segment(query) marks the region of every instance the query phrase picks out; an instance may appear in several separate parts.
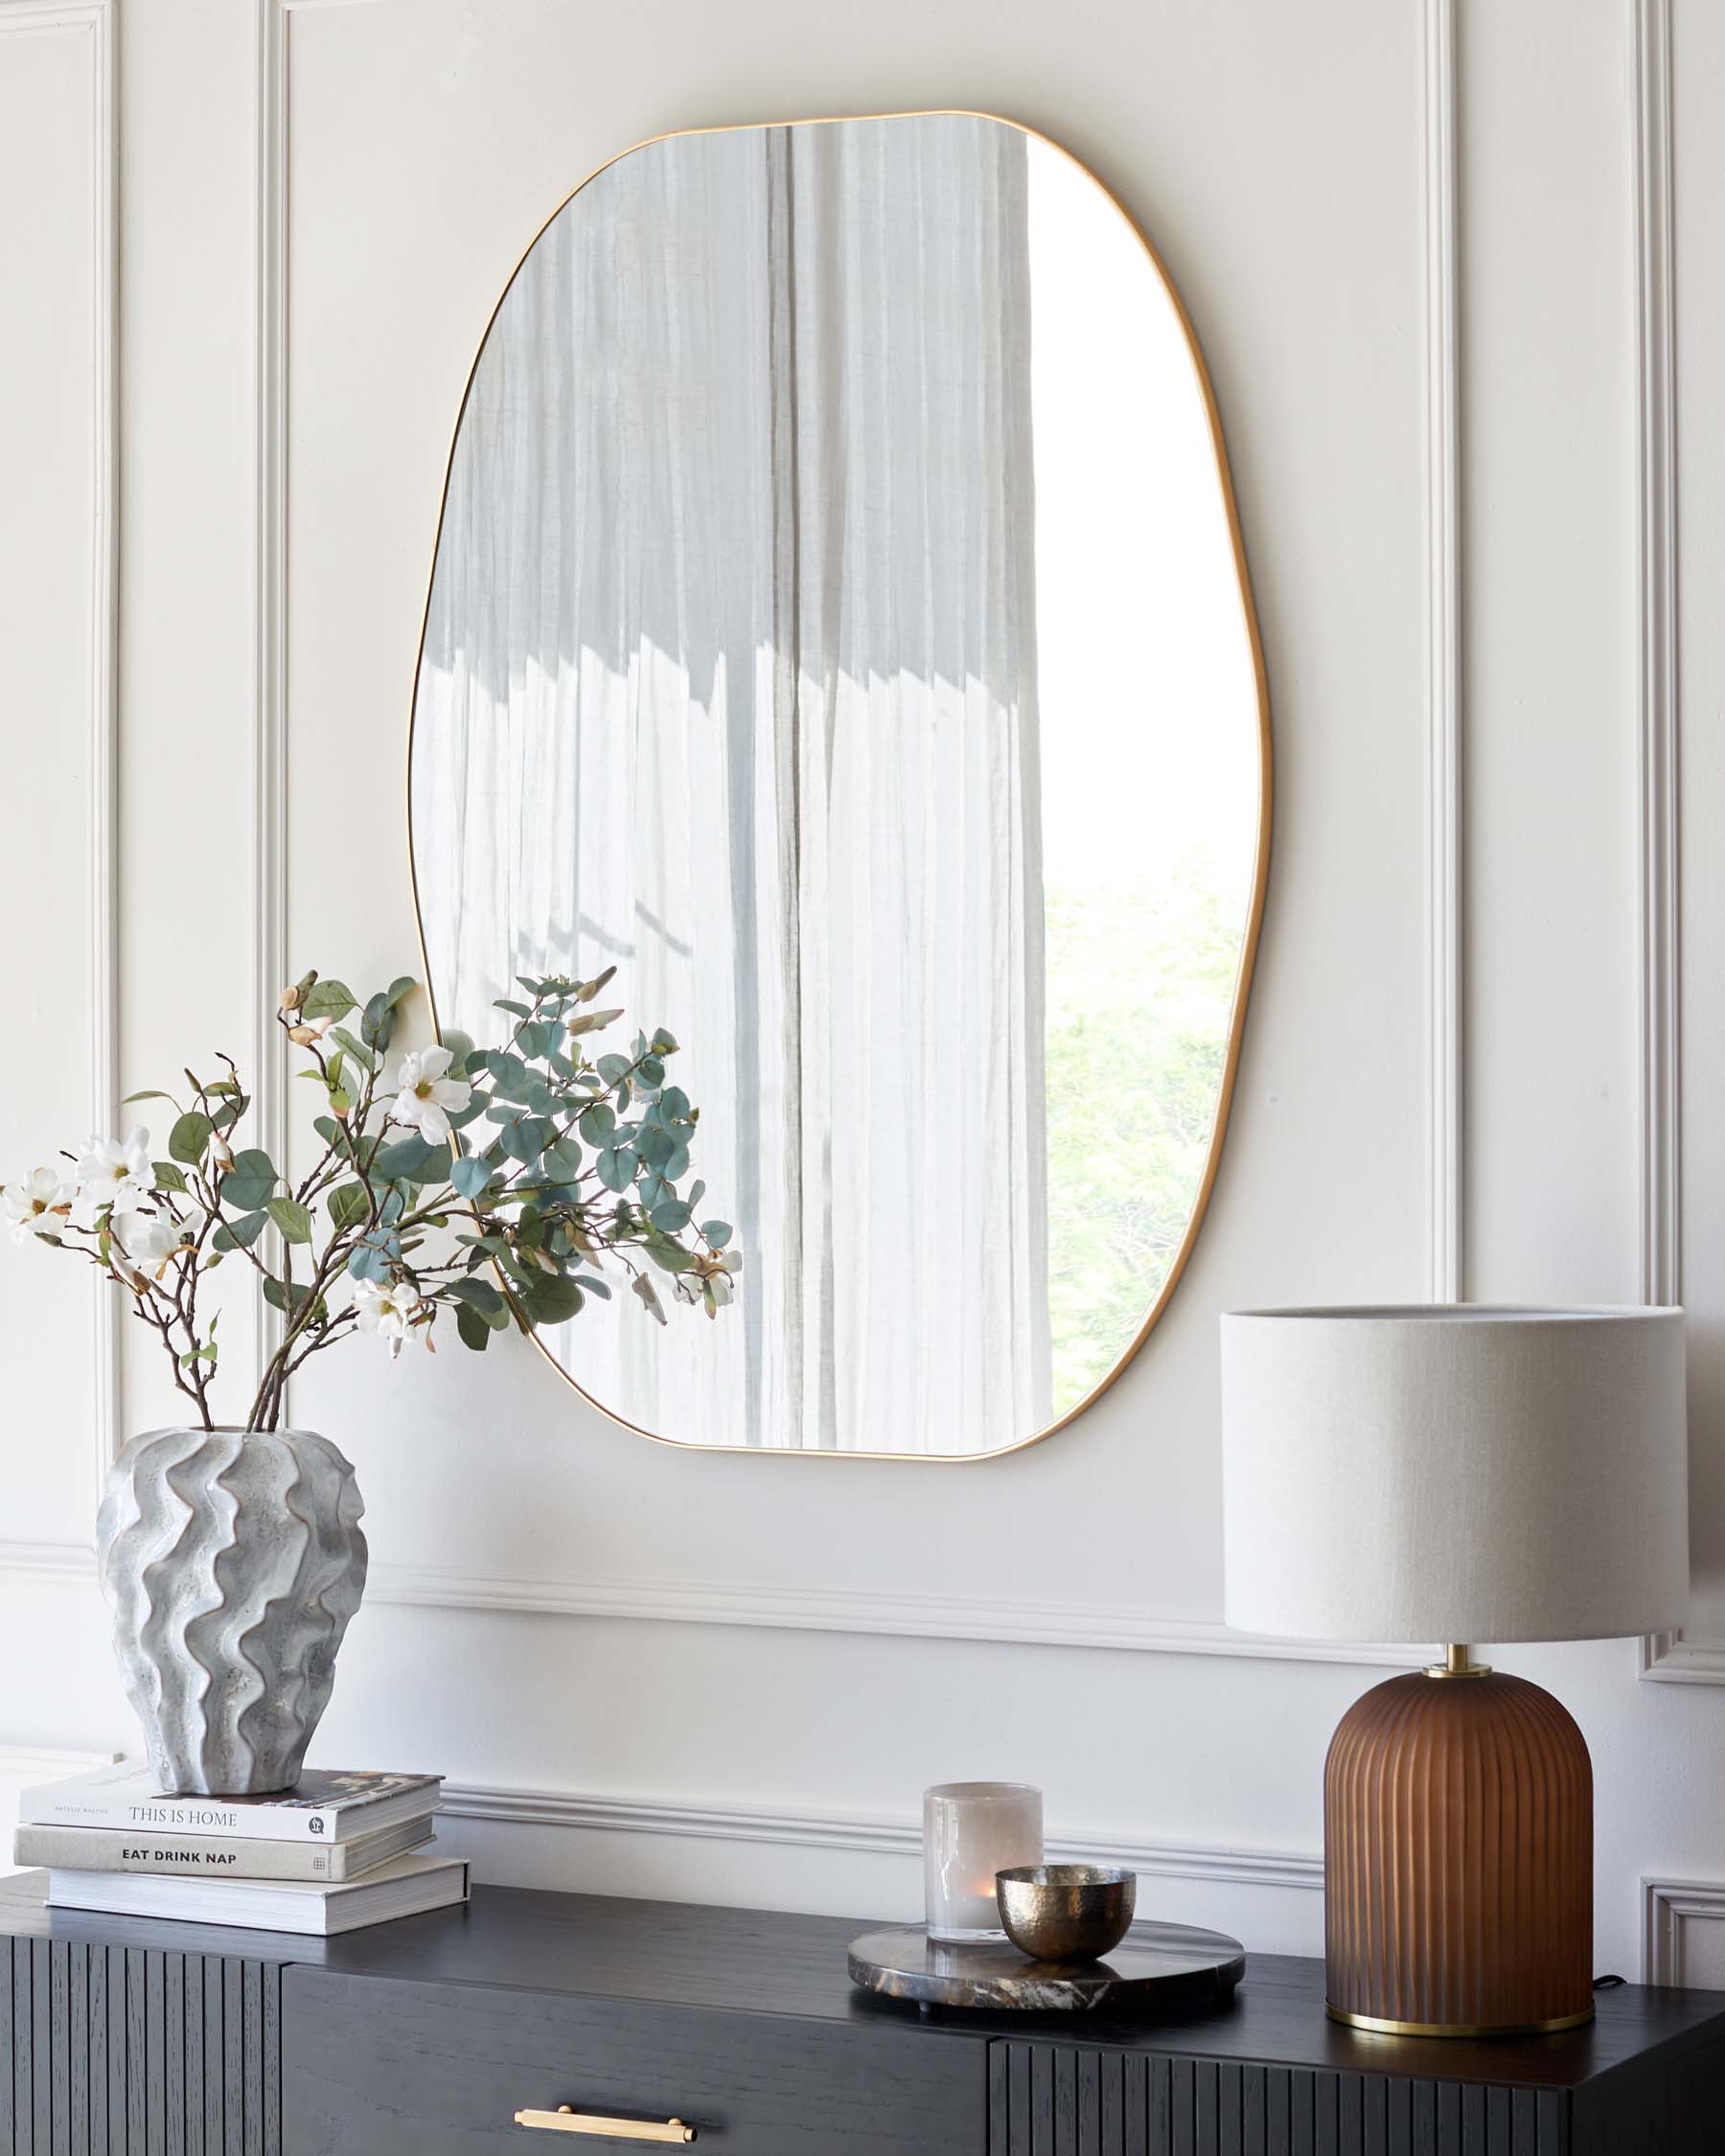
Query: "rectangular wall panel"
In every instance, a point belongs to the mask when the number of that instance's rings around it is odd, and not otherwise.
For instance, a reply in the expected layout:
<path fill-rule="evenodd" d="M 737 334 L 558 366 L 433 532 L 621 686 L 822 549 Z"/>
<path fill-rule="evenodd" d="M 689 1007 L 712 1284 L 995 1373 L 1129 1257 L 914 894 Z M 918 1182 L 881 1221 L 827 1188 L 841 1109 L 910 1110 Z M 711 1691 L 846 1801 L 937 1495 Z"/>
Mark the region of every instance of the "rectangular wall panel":
<path fill-rule="evenodd" d="M 1633 60 L 1630 11 L 1616 0 L 1521 0 L 1517 6 L 1464 8 L 1459 40 L 1462 321 L 1468 1039 L 1467 1291 L 1476 1300 L 1629 1302 L 1639 1295 L 1637 1125 L 1636 616 Z M 1524 91 L 1534 73 L 1543 84 L 1540 126 L 1530 127 Z"/>
<path fill-rule="evenodd" d="M 9 739 L 5 844 L 0 845 L 0 1000 L 13 1047 L 0 1097 L 0 1181 L 57 1160 L 57 1148 L 77 1145 L 109 1114 L 111 800 L 112 292 L 110 16 L 106 7 L 0 6 L 0 263 L 11 326 L 0 346 L 0 626 Z M 8 1540 L 75 1541 L 90 1534 L 95 1462 L 110 1411 L 109 1313 L 94 1308 L 95 1287 L 83 1266 L 46 1250 L 11 1257 L 0 1301 L 0 1354 L 12 1397 L 0 1440 Z"/>
<path fill-rule="evenodd" d="M 316 1358 L 297 1379 L 293 1412 L 351 1453 L 377 1527 L 370 1662 L 356 1631 L 324 1739 L 455 1759 L 487 1717 L 487 1772 L 527 1787 L 593 1787 L 592 1758 L 526 1702 L 553 1627 L 520 1628 L 523 1650 L 412 1700 L 381 1681 L 401 1627 L 435 1624 L 456 1658 L 481 1655 L 502 1612 L 717 1617 L 717 1621 L 612 1625 L 580 1683 L 678 1698 L 684 1712 L 635 1723 L 604 1762 L 609 1784 L 668 1797 L 897 1814 L 929 1758 L 987 1754 L 997 1669 L 1024 1688 L 1019 1765 L 1067 1819 L 1158 1820 L 1179 1836 L 1264 1846 L 1256 1812 L 1262 1721 L 1217 1703 L 1260 1687 L 1233 1663 L 1198 1673 L 1180 1656 L 1138 1656 L 1123 1723 L 1113 1658 L 1013 1653 L 1056 1623 L 1072 1644 L 1133 1643 L 1153 1613 L 1213 1628 L 1221 1613 L 1215 1310 L 1263 1301 L 1418 1296 L 1426 1285 L 1424 567 L 1422 26 L 1415 11 L 1332 0 L 1294 12 L 1248 0 L 1055 19 L 1036 5 L 889 4 L 840 21 L 816 54 L 790 0 L 733 24 L 681 1 L 667 13 L 576 13 L 553 0 L 271 6 L 264 172 L 282 205 L 264 264 L 279 408 L 264 447 L 282 454 L 281 768 L 287 807 L 286 973 L 317 964 L 358 985 L 418 967 L 401 816 L 406 718 L 449 436 L 481 330 L 523 246 L 559 201 L 603 160 L 664 128 L 964 103 L 1041 126 L 1092 162 L 1168 254 L 1216 378 L 1270 660 L 1279 768 L 1270 921 L 1218 1195 L 1182 1290 L 1133 1368 L 1069 1433 L 992 1468 L 932 1472 L 886 1463 L 777 1461 L 764 1479 L 737 1459 L 647 1446 L 600 1419 L 535 1355 Z M 1290 1724 L 1292 1801 L 1275 1792 L 1278 1847 L 1314 1846 L 1323 1741 L 1354 1680 L 1338 1671 L 1331 1703 Z M 1131 1534 L 1116 1562 L 1054 1536 L 1025 1561 L 1023 1523 L 1088 1503 L 1102 1487 Z M 1221 1813 L 1195 1794 L 1163 1732 L 1198 1715 L 1212 1737 Z M 843 1751 L 807 1748 L 835 1683 L 862 1704 Z M 744 1689 L 784 1703 L 770 1729 L 748 1734 L 712 1704 Z M 728 1892 L 782 1892 L 760 1859 Z M 450 1609 L 404 1616 L 384 1597 L 400 1591 Z"/>

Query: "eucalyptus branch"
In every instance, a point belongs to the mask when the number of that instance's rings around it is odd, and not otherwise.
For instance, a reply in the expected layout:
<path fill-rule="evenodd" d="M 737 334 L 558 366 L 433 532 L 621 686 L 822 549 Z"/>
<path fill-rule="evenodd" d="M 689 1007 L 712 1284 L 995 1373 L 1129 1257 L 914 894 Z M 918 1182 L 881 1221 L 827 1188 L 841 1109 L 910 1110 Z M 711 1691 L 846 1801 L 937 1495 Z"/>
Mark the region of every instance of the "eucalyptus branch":
<path fill-rule="evenodd" d="M 220 1313 L 205 1328 L 199 1304 L 205 1276 L 237 1251 L 286 1322 L 257 1379 L 246 1428 L 276 1427 L 289 1378 L 314 1355 L 357 1332 L 381 1336 L 394 1355 L 410 1340 L 426 1341 L 447 1310 L 468 1348 L 485 1349 L 494 1332 L 559 1326 L 611 1291 L 602 1274 L 614 1260 L 649 1314 L 666 1322 L 655 1281 L 662 1272 L 678 1299 L 715 1314 L 731 1299 L 741 1262 L 725 1221 L 694 1222 L 704 1186 L 686 1181 L 699 1113 L 665 1073 L 678 1044 L 664 1029 L 636 1035 L 627 1053 L 591 1053 L 624 1013 L 592 1007 L 615 969 L 586 982 L 558 975 L 520 983 L 527 999 L 499 1001 L 510 1022 L 503 1046 L 482 1050 L 459 1033 L 389 1063 L 399 1012 L 416 987 L 404 976 L 361 1003 L 342 983 L 310 973 L 281 996 L 277 1019 L 290 1044 L 309 1053 L 302 1076 L 326 1104 L 311 1167 L 292 1183 L 264 1151 L 236 1142 L 251 1102 L 233 1058 L 218 1052 L 219 1078 L 184 1071 L 190 1093 L 144 1092 L 174 1111 L 164 1158 L 151 1158 L 147 1133 L 92 1141 L 62 1169 L 40 1168 L 0 1188 L 0 1207 L 15 1237 L 75 1251 L 123 1289 L 169 1355 L 173 1382 L 209 1428 Z"/>

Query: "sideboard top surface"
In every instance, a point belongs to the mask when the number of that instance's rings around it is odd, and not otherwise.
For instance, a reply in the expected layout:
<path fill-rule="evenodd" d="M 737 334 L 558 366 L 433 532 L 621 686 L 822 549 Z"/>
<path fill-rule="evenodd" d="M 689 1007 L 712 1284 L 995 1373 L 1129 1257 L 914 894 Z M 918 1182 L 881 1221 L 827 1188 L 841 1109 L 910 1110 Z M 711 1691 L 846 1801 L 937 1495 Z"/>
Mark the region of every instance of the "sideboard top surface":
<path fill-rule="evenodd" d="M 1577 2087 L 1654 2050 L 1725 2037 L 1725 1993 L 1627 1986 L 1599 1993 L 1595 2023 L 1549 2037 L 1482 2041 L 1383 2038 L 1349 2030 L 1326 2020 L 1321 1961 L 1254 1953 L 1232 2007 L 1143 2025 L 1075 2014 L 962 2014 L 924 2020 L 914 2008 L 860 1994 L 846 1977 L 845 1945 L 869 1920 L 492 1887 L 477 1887 L 468 1907 L 431 1913 L 325 1939 L 47 1909 L 44 1872 L 0 1877 L 0 1935 L 105 1941 L 114 1945 L 304 1964 L 360 1978 L 495 1987 L 827 2022 L 848 2022 L 1146 2051 L 1530 2087 Z"/>

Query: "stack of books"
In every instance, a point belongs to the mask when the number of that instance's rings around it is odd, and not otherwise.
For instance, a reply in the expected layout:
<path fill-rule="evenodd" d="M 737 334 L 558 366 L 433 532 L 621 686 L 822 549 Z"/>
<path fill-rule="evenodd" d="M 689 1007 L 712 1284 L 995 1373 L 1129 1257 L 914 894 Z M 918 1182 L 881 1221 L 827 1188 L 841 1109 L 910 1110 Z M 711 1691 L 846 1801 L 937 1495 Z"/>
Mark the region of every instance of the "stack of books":
<path fill-rule="evenodd" d="M 13 1846 L 14 1862 L 50 1869 L 49 1905 L 326 1937 L 467 1900 L 470 1869 L 465 1862 L 421 1853 L 432 1840 L 441 1776 L 309 1770 L 292 1791 L 259 1797 L 160 1795 L 147 1768 L 131 1760 L 24 1792 Z"/>

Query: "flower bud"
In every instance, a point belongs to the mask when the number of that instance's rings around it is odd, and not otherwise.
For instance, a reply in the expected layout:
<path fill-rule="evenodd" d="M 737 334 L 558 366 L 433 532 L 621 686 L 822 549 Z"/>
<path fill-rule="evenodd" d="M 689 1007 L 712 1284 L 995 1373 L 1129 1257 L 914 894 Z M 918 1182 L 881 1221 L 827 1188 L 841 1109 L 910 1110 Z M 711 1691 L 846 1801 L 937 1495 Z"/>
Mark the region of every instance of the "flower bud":
<path fill-rule="evenodd" d="M 308 1024 L 295 1024 L 288 1029 L 288 1039 L 297 1044 L 309 1044 L 319 1038 L 318 1030 Z"/>
<path fill-rule="evenodd" d="M 283 989 L 279 1000 L 279 1008 L 284 1011 L 290 1011 L 298 1008 L 303 998 L 301 990 L 296 984 Z"/>

